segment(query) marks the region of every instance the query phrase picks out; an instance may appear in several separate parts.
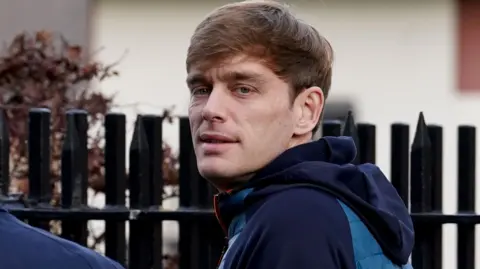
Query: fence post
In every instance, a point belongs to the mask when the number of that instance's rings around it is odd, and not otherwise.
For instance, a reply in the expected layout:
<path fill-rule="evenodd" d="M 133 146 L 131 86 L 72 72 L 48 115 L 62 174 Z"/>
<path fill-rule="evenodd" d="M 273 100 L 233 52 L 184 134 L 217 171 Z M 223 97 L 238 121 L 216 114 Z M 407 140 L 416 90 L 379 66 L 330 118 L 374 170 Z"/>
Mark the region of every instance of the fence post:
<path fill-rule="evenodd" d="M 82 117 L 87 118 L 86 112 L 77 110 L 72 110 L 67 112 L 66 119 L 66 135 L 63 144 L 61 159 L 61 176 L 62 192 L 61 203 L 63 208 L 80 208 L 87 205 L 87 201 L 88 173 L 86 148 L 87 134 L 85 128 L 83 133 L 78 131 L 76 122 L 78 118 L 82 122 Z M 62 237 L 86 246 L 87 234 L 87 221 L 76 221 L 64 220 L 62 223 Z"/>
<path fill-rule="evenodd" d="M 126 133 L 126 118 L 124 114 L 110 113 L 105 116 L 105 184 L 106 208 L 125 208 L 126 196 L 125 197 L 126 185 Z M 117 261 L 124 266 L 126 266 L 126 246 L 125 221 L 115 221 L 109 220 L 105 222 L 105 255 Z"/>
<path fill-rule="evenodd" d="M 443 166 L 443 132 L 442 127 L 435 125 L 429 125 L 428 128 L 429 136 L 431 143 L 432 168 L 431 172 L 432 180 L 432 210 L 438 212 L 442 213 L 442 206 L 443 198 L 442 194 Z M 442 235 L 443 237 L 442 228 L 442 224 L 431 223 L 430 230 L 432 234 L 431 238 L 432 252 L 435 256 L 432 260 L 432 269 L 442 269 Z"/>
<path fill-rule="evenodd" d="M 149 171 L 149 147 L 144 127 L 142 116 L 138 116 L 136 120 L 135 127 L 130 147 L 130 154 L 129 159 L 130 163 L 129 172 L 129 181 L 130 207 L 133 209 L 147 209 L 150 205 L 151 200 L 150 193 L 151 189 Z M 153 261 L 152 252 L 153 243 L 152 238 L 153 231 L 151 226 L 147 221 L 143 220 L 133 219 L 130 223 L 129 254 L 129 262 L 130 268 L 146 269 L 150 269 Z"/>
<path fill-rule="evenodd" d="M 409 126 L 405 124 L 396 123 L 391 125 L 391 154 L 390 158 L 391 168 L 391 174 L 390 178 L 393 186 L 395 187 L 400 196 L 404 202 L 407 208 L 409 208 L 409 162 L 409 149 L 410 145 L 409 138 Z"/>
<path fill-rule="evenodd" d="M 89 127 L 88 122 L 88 115 L 87 111 L 83 110 L 71 109 L 73 110 L 68 111 L 66 115 L 71 115 L 72 119 L 74 122 L 78 134 L 79 152 L 78 161 L 79 173 L 81 178 L 80 185 L 80 194 L 79 192 L 80 203 L 83 205 L 87 205 L 88 201 L 88 195 L 87 190 L 89 186 L 88 181 L 88 175 L 89 177 L 88 168 L 88 131 Z"/>
<path fill-rule="evenodd" d="M 9 192 L 10 184 L 10 176 L 9 171 L 10 167 L 10 153 L 9 149 L 10 147 L 9 130 L 8 123 L 6 119 L 5 112 L 3 109 L 0 109 L 0 196 L 8 196 Z"/>
<path fill-rule="evenodd" d="M 199 263 L 197 268 L 215 268 L 218 264 L 218 259 L 219 259 L 224 246 L 225 240 L 224 241 L 225 236 L 223 231 L 216 218 L 213 218 L 208 221 L 202 221 L 196 222 L 196 227 L 193 228 L 198 230 L 195 232 L 198 233 L 198 247 Z M 194 170 L 192 170 L 193 176 L 191 179 L 191 183 L 194 191 L 193 196 L 194 201 L 193 206 L 202 209 L 213 209 L 213 196 L 217 191 L 210 183 L 199 174 L 193 149 L 192 147 L 192 168 L 194 165 Z M 190 127 L 188 131 L 190 134 Z"/>
<path fill-rule="evenodd" d="M 29 181 L 29 200 L 34 204 L 46 207 L 50 206 L 52 195 L 52 184 L 50 178 L 50 167 L 51 163 L 50 152 L 50 123 L 51 113 L 49 109 L 43 108 L 33 108 L 29 110 L 28 129 L 28 149 Z M 48 231 L 50 230 L 48 221 L 38 221 L 33 219 L 29 219 L 29 224 L 43 229 Z"/>
<path fill-rule="evenodd" d="M 189 123 L 189 119 L 183 116 L 180 120 L 180 154 L 179 158 L 180 166 L 179 176 L 180 198 L 180 207 L 183 208 L 189 207 L 200 208 L 200 198 L 199 181 L 203 180 L 198 174 L 198 169 L 196 163 Z M 180 260 L 180 269 L 193 269 L 208 268 L 208 258 L 204 254 L 205 249 L 199 249 L 202 245 L 203 237 L 199 220 L 194 218 L 179 222 L 180 230 L 180 240 L 179 244 Z"/>
<path fill-rule="evenodd" d="M 358 123 L 357 127 L 359 142 L 359 155 L 360 163 L 370 163 L 375 164 L 376 160 L 376 129 L 375 125 L 363 123 Z"/>
<path fill-rule="evenodd" d="M 420 213 L 429 212 L 432 210 L 431 203 L 431 144 L 424 118 L 423 113 L 420 113 L 414 138 L 411 151 L 411 213 Z M 415 245 L 412 256 L 413 268 L 431 269 L 434 253 L 432 253 L 431 240 L 431 234 L 428 228 L 422 224 L 420 225 L 415 225 Z"/>
<path fill-rule="evenodd" d="M 459 126 L 458 131 L 458 213 L 470 213 L 475 214 L 475 181 L 476 149 L 476 129 L 472 126 Z M 475 225 L 469 224 L 459 224 L 457 226 L 457 268 L 468 269 L 473 269 L 475 266 Z"/>
<path fill-rule="evenodd" d="M 324 121 L 322 125 L 322 137 L 329 136 L 340 136 L 342 123 L 338 120 L 327 120 L 329 121 Z"/>
<path fill-rule="evenodd" d="M 162 135 L 163 119 L 161 116 L 151 115 L 144 115 L 143 119 L 146 136 L 149 147 L 149 171 L 150 197 L 151 199 L 150 204 L 155 206 L 157 209 L 161 207 L 163 200 L 163 186 L 164 184 L 162 172 L 163 160 L 163 150 L 162 143 L 163 133 Z M 162 222 L 152 224 L 153 226 L 153 269 L 163 269 L 163 251 L 162 247 L 163 241 L 162 230 Z"/>

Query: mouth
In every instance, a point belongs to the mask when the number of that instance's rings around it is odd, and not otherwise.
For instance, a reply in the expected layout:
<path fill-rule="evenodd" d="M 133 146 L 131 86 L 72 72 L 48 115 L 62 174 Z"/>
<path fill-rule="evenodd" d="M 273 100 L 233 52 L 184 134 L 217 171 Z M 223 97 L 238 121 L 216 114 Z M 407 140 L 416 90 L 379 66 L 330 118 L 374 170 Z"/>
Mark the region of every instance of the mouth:
<path fill-rule="evenodd" d="M 239 141 L 232 137 L 221 134 L 211 133 L 204 133 L 199 136 L 199 141 L 200 143 L 217 144 L 227 144 L 236 143 Z"/>
<path fill-rule="evenodd" d="M 207 139 L 205 140 L 200 140 L 200 142 L 205 143 L 217 144 L 230 143 L 234 143 L 232 142 L 228 142 L 217 140 L 211 139 Z"/>

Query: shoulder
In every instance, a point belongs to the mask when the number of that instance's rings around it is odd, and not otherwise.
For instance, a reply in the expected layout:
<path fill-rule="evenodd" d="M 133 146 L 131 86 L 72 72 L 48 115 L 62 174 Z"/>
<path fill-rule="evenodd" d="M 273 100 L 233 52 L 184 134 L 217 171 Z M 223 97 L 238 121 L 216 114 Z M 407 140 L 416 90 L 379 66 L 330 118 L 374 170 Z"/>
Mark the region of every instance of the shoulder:
<path fill-rule="evenodd" d="M 321 228 L 332 229 L 332 228 L 349 230 L 348 220 L 341 205 L 335 197 L 325 192 L 313 188 L 301 187 L 293 187 L 267 197 L 264 201 L 249 217 L 265 227 L 273 230 L 280 229 L 284 232 L 289 232 L 290 230 L 297 231 L 299 227 L 317 230 Z"/>
<path fill-rule="evenodd" d="M 247 214 L 247 220 L 239 240 L 243 249 L 236 255 L 232 255 L 232 259 L 236 258 L 241 261 L 241 268 L 337 268 L 354 268 L 353 249 L 348 219 L 336 198 L 326 193 L 314 189 L 294 187 L 269 196 Z"/>
<path fill-rule="evenodd" d="M 8 257 L 8 253 L 15 258 L 21 255 L 26 258 L 19 261 L 11 260 L 14 262 L 22 262 L 22 265 L 28 265 L 52 268 L 87 269 L 99 268 L 100 269 L 123 269 L 120 265 L 112 260 L 92 250 L 67 240 L 63 239 L 43 230 L 27 225 L 8 213 L 2 212 L 0 215 L 0 236 L 4 239 L 3 242 L 16 242 L 7 248 L 0 242 L 0 249 L 5 249 L 2 253 Z"/>

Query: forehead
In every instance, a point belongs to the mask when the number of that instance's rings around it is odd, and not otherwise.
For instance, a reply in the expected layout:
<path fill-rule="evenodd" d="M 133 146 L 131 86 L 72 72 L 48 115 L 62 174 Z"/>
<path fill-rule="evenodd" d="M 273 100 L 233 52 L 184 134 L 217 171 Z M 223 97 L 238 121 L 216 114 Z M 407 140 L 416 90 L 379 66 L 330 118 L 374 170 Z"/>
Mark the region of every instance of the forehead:
<path fill-rule="evenodd" d="M 260 59 L 241 55 L 238 56 L 227 58 L 220 61 L 212 62 L 205 62 L 193 65 L 191 67 L 188 71 L 187 83 L 191 84 L 199 80 L 222 80 L 226 81 L 231 80 L 249 80 L 264 81 L 276 77 L 272 70 Z"/>

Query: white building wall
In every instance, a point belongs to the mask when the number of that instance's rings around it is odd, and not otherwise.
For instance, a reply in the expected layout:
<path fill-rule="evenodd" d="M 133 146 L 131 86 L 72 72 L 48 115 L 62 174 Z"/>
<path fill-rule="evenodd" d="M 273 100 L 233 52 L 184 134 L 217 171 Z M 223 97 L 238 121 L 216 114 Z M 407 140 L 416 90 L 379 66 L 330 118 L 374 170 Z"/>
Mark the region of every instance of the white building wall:
<path fill-rule="evenodd" d="M 479 94 L 460 95 L 456 87 L 456 32 L 454 0 L 362 0 L 325 0 L 319 1 L 298 0 L 290 2 L 299 15 L 314 26 L 332 42 L 336 55 L 331 100 L 344 98 L 353 101 L 357 110 L 357 120 L 377 124 L 377 162 L 388 176 L 390 172 L 390 135 L 389 124 L 400 121 L 411 124 L 413 131 L 419 111 L 424 111 L 427 122 L 442 124 L 445 128 L 444 209 L 448 214 L 456 211 L 456 125 L 466 123 L 478 125 Z M 113 0 L 98 0 L 96 8 L 94 48 L 105 47 L 98 55 L 99 59 L 109 62 L 115 61 L 127 52 L 119 67 L 121 77 L 103 84 L 101 89 L 107 92 L 118 91 L 118 104 L 140 103 L 140 112 L 159 113 L 163 108 L 175 105 L 177 114 L 186 115 L 189 95 L 184 82 L 186 74 L 184 64 L 189 38 L 198 22 L 215 7 L 227 2 L 218 0 L 203 1 Z M 456 229 L 448 224 L 444 230 L 444 268 L 455 268 L 455 249 Z M 178 149 L 178 126 L 165 126 L 166 139 Z M 133 113 L 129 106 L 124 106 L 123 111 Z"/>

